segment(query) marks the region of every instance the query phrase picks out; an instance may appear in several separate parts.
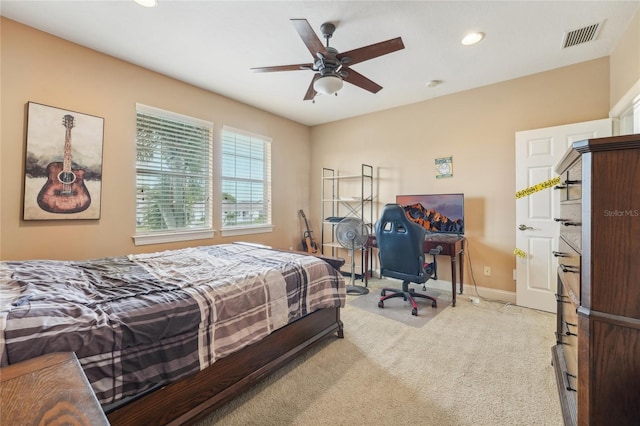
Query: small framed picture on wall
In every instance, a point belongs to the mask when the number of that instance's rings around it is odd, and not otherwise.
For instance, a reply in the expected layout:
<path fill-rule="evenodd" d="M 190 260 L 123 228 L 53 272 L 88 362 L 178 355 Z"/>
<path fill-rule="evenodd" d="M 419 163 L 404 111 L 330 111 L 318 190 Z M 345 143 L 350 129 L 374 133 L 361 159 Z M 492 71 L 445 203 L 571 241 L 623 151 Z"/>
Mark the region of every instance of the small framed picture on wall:
<path fill-rule="evenodd" d="M 28 102 L 24 203 L 24 220 L 95 219 L 100 219 L 101 203 L 102 160 L 104 119 L 100 117 L 31 102 Z"/>
<path fill-rule="evenodd" d="M 435 158 L 435 166 L 436 178 L 440 178 L 453 177 L 453 168 L 452 157 L 445 157 L 441 158 Z"/>

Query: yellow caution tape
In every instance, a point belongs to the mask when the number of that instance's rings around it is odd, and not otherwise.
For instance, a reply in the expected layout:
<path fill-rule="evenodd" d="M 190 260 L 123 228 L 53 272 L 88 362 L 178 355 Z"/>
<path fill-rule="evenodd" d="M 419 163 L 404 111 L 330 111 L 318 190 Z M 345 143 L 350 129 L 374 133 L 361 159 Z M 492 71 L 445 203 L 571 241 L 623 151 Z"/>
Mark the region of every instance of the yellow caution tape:
<path fill-rule="evenodd" d="M 515 197 L 517 199 L 527 196 L 540 191 L 544 189 L 547 189 L 556 185 L 560 183 L 561 179 L 559 176 L 554 178 L 527 188 L 516 192 Z"/>
<path fill-rule="evenodd" d="M 526 256 L 526 252 L 518 248 L 516 248 L 513 253 L 517 256 L 521 258 L 525 258 Z"/>

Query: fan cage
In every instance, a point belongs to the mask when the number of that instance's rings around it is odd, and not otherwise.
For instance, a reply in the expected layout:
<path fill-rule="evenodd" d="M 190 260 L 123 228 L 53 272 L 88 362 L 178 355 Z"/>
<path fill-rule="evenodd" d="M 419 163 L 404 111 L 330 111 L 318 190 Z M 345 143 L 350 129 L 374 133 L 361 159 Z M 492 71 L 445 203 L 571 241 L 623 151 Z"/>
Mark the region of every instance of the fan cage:
<path fill-rule="evenodd" d="M 361 219 L 348 217 L 339 222 L 336 228 L 336 238 L 342 247 L 352 250 L 362 248 L 365 244 L 368 238 L 369 232 L 366 223 Z"/>

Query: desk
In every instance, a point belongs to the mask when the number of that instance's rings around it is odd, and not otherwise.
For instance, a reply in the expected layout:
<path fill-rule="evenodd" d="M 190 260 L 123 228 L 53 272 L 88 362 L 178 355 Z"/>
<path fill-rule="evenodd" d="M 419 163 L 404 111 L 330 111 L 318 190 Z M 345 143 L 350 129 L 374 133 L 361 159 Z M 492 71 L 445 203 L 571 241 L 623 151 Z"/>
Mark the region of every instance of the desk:
<path fill-rule="evenodd" d="M 2 424 L 25 425 L 50 424 L 70 424 L 76 426 L 96 426 L 109 424 L 88 382 L 74 353 L 49 354 L 2 368 L 0 372 L 0 407 Z"/>
<path fill-rule="evenodd" d="M 459 289 L 459 293 L 463 294 L 464 246 L 466 239 L 464 236 L 450 235 L 436 235 L 430 234 L 425 238 L 423 251 L 427 253 L 438 246 L 442 247 L 441 255 L 448 255 L 451 259 L 452 298 L 452 306 L 456 306 L 456 281 L 457 269 L 456 265 L 459 263 L 460 280 Z M 369 258 L 368 251 L 372 248 L 377 248 L 377 241 L 375 235 L 370 235 L 364 247 L 365 255 L 364 257 L 365 285 L 368 285 Z M 437 280 L 437 269 L 434 276 Z"/>

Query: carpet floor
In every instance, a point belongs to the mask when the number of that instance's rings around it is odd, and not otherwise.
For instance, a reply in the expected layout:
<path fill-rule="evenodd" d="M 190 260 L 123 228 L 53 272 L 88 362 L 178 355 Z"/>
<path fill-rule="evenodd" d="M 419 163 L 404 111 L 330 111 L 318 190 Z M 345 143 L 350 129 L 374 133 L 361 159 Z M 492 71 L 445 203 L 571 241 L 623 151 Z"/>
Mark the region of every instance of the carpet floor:
<path fill-rule="evenodd" d="M 465 425 L 540 425 L 559 426 L 563 424 L 551 359 L 551 348 L 554 344 L 555 315 L 524 308 L 483 300 L 478 304 L 472 304 L 465 295 L 458 297 L 457 307 L 443 307 L 421 327 L 385 317 L 373 309 L 359 309 L 352 299 L 364 296 L 350 296 L 341 316 L 344 323 L 345 339 L 329 338 L 200 422 L 198 426 L 225 425 L 426 425 L 450 426 Z M 395 299 L 408 321 L 412 320 L 410 309 L 401 299 Z M 419 313 L 433 309 L 423 301 Z M 376 293 L 375 284 L 370 283 L 371 292 Z"/>

